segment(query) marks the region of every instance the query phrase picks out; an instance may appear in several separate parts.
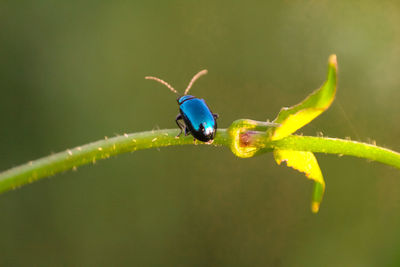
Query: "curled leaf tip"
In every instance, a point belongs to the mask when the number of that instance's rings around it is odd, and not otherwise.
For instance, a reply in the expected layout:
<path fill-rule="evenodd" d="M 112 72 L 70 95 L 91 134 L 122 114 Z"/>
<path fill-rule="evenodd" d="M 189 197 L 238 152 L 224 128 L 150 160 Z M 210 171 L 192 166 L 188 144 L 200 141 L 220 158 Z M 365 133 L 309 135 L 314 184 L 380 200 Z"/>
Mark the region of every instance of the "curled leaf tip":
<path fill-rule="evenodd" d="M 316 202 L 312 202 L 311 205 L 311 211 L 314 213 L 318 213 L 319 211 L 320 203 Z"/>
<path fill-rule="evenodd" d="M 329 62 L 328 60 L 330 66 L 333 66 L 336 70 L 337 68 L 337 58 L 336 54 L 332 54 L 331 56 L 330 54 L 329 60 Z"/>

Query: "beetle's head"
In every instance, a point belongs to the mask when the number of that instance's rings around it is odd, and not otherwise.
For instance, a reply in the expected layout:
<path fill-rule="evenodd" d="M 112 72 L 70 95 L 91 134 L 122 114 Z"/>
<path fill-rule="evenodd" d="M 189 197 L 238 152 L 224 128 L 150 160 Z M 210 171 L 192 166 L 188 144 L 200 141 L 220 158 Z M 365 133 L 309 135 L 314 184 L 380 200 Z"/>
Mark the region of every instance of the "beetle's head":
<path fill-rule="evenodd" d="M 211 141 L 215 138 L 216 132 L 216 125 L 212 125 L 208 124 L 205 122 L 203 122 L 200 127 L 200 130 L 202 134 L 202 140 L 200 141 L 207 142 Z"/>

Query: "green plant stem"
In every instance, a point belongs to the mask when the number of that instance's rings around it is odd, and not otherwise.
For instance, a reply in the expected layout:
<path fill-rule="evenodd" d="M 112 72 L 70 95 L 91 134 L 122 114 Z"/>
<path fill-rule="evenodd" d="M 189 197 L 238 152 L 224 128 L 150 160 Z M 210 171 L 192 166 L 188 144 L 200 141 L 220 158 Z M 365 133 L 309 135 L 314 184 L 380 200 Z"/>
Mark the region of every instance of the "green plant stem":
<path fill-rule="evenodd" d="M 317 153 L 324 153 L 344 155 L 353 156 L 383 163 L 400 169 L 400 153 L 384 148 L 375 145 L 363 143 L 355 141 L 334 138 L 320 137 L 304 136 L 292 135 L 282 139 L 268 143 L 264 143 L 265 149 L 269 150 L 272 148 L 303 151 L 309 151 Z M 264 134 L 264 140 L 267 140 L 266 136 Z"/>
<path fill-rule="evenodd" d="M 46 177 L 87 164 L 119 154 L 145 149 L 178 145 L 199 144 L 205 144 L 205 143 L 194 141 L 192 136 L 176 138 L 179 130 L 173 129 L 151 131 L 129 134 L 106 139 L 70 149 L 33 161 L 27 163 L 0 173 L 0 193 L 4 192 Z M 277 141 L 268 141 L 268 134 L 258 132 L 256 145 L 261 148 L 260 152 L 267 152 L 276 149 L 296 150 L 338 154 L 349 155 L 373 160 L 399 168 L 400 168 L 400 154 L 390 150 L 373 145 L 352 141 L 340 139 L 318 137 L 300 136 L 292 135 Z M 212 144 L 214 146 L 225 146 L 229 147 L 232 141 L 226 129 L 218 129 L 218 133 Z"/>
<path fill-rule="evenodd" d="M 70 149 L 21 165 L 0 173 L 0 193 L 10 190 L 45 177 L 51 176 L 57 173 L 72 169 L 76 169 L 79 166 L 91 163 L 95 163 L 98 160 L 108 158 L 115 155 L 145 149 L 170 146 L 178 145 L 197 144 L 206 144 L 199 142 L 195 142 L 192 136 L 176 138 L 179 131 L 175 129 L 165 129 L 138 133 L 128 134 L 102 140 Z M 216 137 L 212 145 L 227 145 L 228 140 L 228 136 L 225 129 L 219 129 Z"/>

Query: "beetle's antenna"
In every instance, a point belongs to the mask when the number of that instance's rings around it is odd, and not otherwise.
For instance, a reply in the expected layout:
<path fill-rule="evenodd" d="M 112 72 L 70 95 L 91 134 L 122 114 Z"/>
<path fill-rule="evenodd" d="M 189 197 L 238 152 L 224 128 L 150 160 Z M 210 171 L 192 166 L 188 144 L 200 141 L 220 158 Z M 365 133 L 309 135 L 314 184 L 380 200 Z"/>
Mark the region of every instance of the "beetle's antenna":
<path fill-rule="evenodd" d="M 202 76 L 208 73 L 207 69 L 203 70 L 199 72 L 193 77 L 188 86 L 184 92 L 184 95 L 186 95 L 189 91 L 196 80 Z"/>
<path fill-rule="evenodd" d="M 171 85 L 164 81 L 158 78 L 150 76 L 146 76 L 145 79 L 152 80 L 154 80 L 164 85 L 169 88 L 173 93 L 174 91 L 174 93 L 179 95 L 179 94 Z"/>

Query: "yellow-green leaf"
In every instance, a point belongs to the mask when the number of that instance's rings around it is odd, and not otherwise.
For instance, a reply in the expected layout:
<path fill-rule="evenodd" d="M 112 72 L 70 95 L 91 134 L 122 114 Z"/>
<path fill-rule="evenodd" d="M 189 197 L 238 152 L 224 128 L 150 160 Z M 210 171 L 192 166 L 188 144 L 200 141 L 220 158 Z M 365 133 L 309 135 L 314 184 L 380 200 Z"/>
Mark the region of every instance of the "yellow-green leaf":
<path fill-rule="evenodd" d="M 325 189 L 325 182 L 318 164 L 317 160 L 312 152 L 302 151 L 280 150 L 274 150 L 274 157 L 279 166 L 282 162 L 286 162 L 287 166 L 304 173 L 309 179 L 314 180 L 314 187 L 312 199 L 311 208 L 312 212 L 317 213 L 319 209 L 320 204 L 322 200 Z"/>
<path fill-rule="evenodd" d="M 331 55 L 329 59 L 327 80 L 322 87 L 316 90 L 300 103 L 289 108 L 282 108 L 276 119 L 273 122 L 281 125 L 272 130 L 271 140 L 279 140 L 291 134 L 311 121 L 325 111 L 330 106 L 334 99 L 336 91 L 337 77 L 337 64 L 336 55 Z"/>

